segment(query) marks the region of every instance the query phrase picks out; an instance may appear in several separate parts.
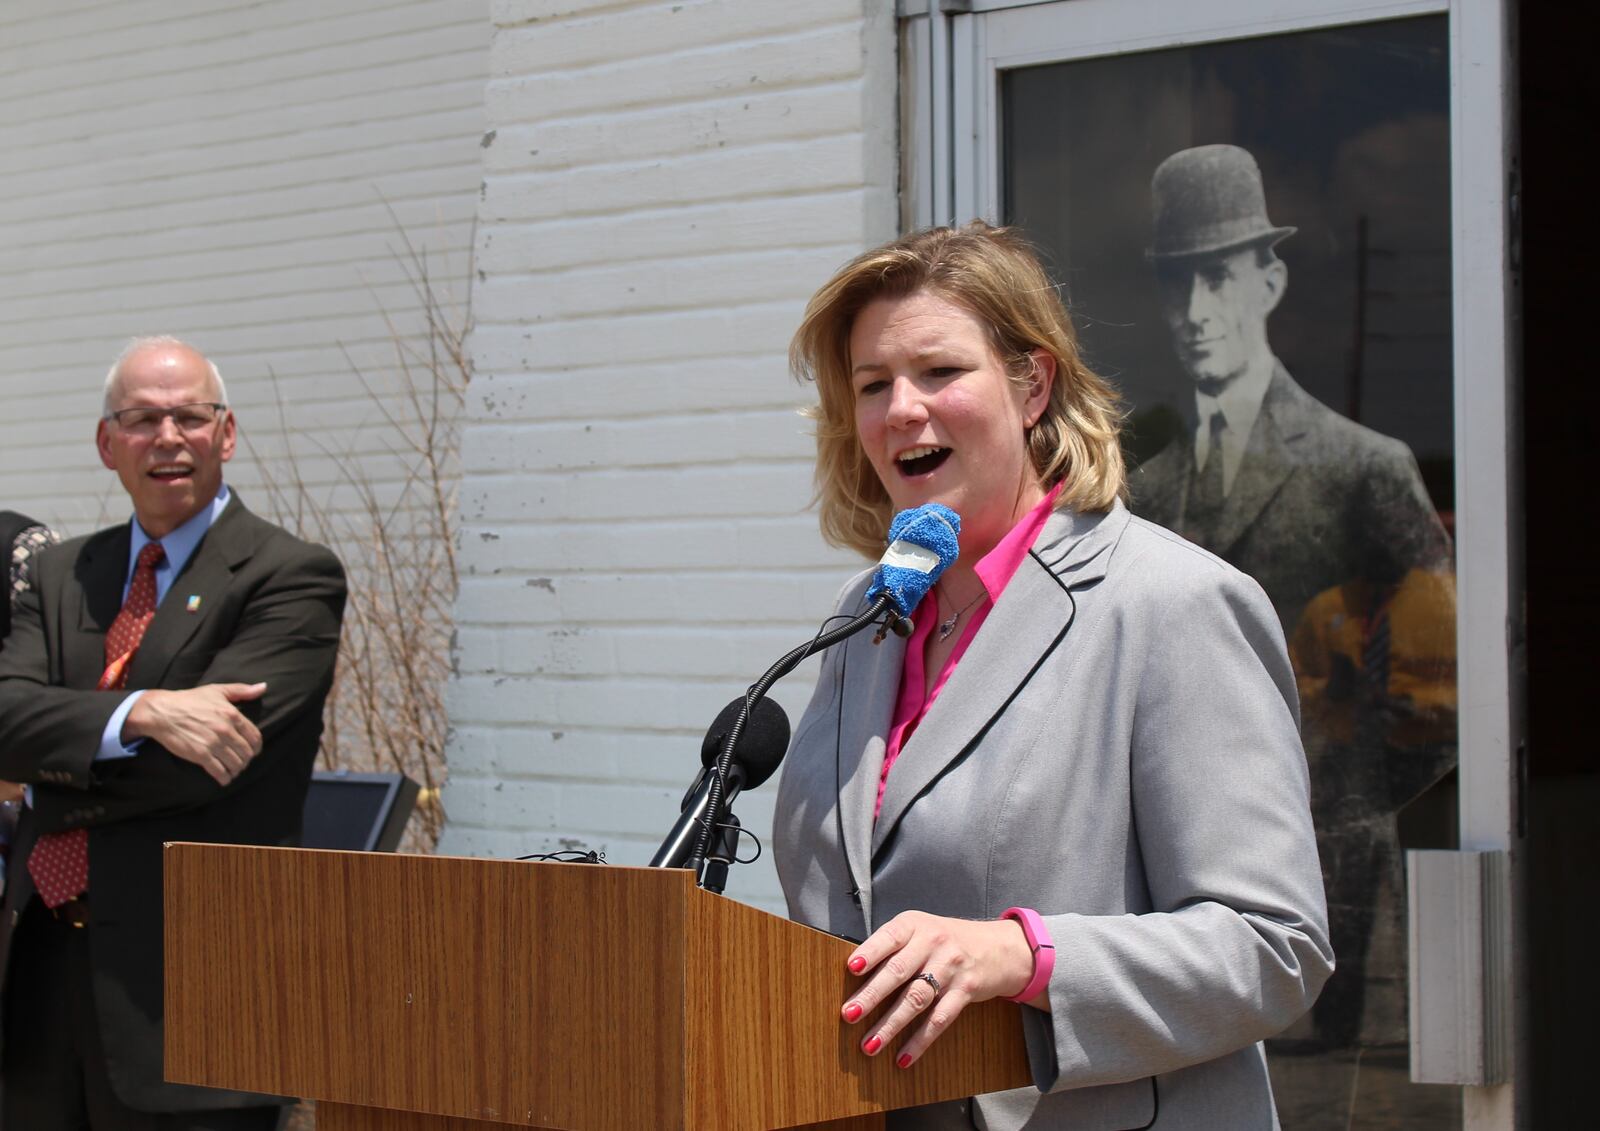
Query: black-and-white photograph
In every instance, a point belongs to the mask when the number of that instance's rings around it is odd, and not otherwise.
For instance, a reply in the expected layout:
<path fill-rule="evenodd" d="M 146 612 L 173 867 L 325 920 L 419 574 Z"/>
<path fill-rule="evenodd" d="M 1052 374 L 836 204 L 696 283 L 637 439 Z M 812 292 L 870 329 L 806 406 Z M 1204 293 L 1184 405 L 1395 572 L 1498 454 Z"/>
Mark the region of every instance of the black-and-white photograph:
<path fill-rule="evenodd" d="M 1458 1098 L 1408 1084 L 1402 847 L 1446 845 L 1454 827 L 1431 816 L 1452 784 L 1456 739 L 1448 74 L 1444 19 L 1423 18 L 1023 68 L 1004 81 L 1003 219 L 1023 227 L 1052 261 L 1090 360 L 1126 397 L 1132 509 L 1224 558 L 1258 580 L 1279 614 L 1295 666 L 1337 970 L 1310 1017 L 1268 1046 L 1285 1128 L 1426 1128 L 1458 1122 Z"/>

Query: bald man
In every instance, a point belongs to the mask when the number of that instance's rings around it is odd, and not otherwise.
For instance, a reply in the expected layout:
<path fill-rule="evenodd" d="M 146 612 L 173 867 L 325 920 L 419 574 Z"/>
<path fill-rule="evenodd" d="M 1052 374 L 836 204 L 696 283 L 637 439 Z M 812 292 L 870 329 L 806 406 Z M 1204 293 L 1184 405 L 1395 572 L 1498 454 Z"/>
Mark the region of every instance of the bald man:
<path fill-rule="evenodd" d="M 4 983 L 3 1125 L 21 1131 L 270 1131 L 278 1122 L 281 1100 L 163 1082 L 162 843 L 174 841 L 295 844 L 334 666 L 345 596 L 344 572 L 334 555 L 254 516 L 223 482 L 223 467 L 236 450 L 237 426 L 217 368 L 193 346 L 169 337 L 130 342 L 108 373 L 95 443 L 103 466 L 115 472 L 133 507 L 131 521 L 70 542 L 39 558 L 31 590 L 21 597 L 0 662 L 0 777 L 32 786 L 14 843 L 0 939 Z"/>

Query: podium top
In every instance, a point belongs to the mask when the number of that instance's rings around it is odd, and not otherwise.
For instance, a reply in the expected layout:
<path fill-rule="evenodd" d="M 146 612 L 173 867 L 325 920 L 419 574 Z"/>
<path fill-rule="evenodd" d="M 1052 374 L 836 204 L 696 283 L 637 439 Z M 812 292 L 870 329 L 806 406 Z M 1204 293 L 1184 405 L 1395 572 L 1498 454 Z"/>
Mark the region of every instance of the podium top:
<path fill-rule="evenodd" d="M 845 969 L 850 943 L 696 888 L 687 870 L 170 843 L 165 853 L 166 1073 L 169 1080 L 518 1125 L 590 1131 L 785 1127 L 934 1102 L 1030 1083 L 1017 1005 L 996 1001 L 974 1006 L 908 1071 L 862 1053 L 837 1011 L 856 981 Z"/>

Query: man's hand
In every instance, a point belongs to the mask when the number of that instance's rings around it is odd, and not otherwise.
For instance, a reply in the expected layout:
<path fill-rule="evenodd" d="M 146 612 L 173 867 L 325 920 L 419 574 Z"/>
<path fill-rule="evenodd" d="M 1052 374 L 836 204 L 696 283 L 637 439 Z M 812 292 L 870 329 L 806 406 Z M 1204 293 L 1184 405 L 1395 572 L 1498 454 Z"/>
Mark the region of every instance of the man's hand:
<path fill-rule="evenodd" d="M 262 697 L 266 689 L 266 683 L 248 684 L 206 684 L 190 690 L 173 691 L 152 689 L 145 691 L 128 714 L 121 733 L 124 743 L 140 738 L 153 740 L 177 757 L 198 765 L 221 785 L 228 785 L 262 749 L 259 729 L 233 705 Z"/>

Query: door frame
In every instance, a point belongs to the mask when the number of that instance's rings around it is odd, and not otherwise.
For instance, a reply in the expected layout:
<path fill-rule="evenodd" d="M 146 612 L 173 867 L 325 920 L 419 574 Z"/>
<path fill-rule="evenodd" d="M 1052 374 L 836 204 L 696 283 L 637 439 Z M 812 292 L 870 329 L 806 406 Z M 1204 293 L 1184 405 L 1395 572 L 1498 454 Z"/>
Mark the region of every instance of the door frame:
<path fill-rule="evenodd" d="M 1460 797 L 1460 848 L 1511 853 L 1509 917 L 1491 927 L 1512 964 L 1514 987 L 1501 1045 L 1508 1050 L 1502 1084 L 1464 1088 L 1464 1124 L 1468 1131 L 1511 1131 L 1517 1124 L 1516 1066 L 1526 1055 L 1526 981 L 1521 962 L 1518 862 L 1523 768 L 1524 694 L 1514 654 L 1520 646 L 1522 587 L 1519 490 L 1521 458 L 1516 327 L 1516 87 L 1511 45 L 1512 0 L 1210 0 L 1202 5 L 1189 0 L 900 0 L 902 79 L 902 222 L 906 229 L 979 217 L 996 223 L 1000 205 L 1000 76 L 1007 68 L 1430 14 L 1447 14 L 1450 58 L 1453 337 Z"/>

